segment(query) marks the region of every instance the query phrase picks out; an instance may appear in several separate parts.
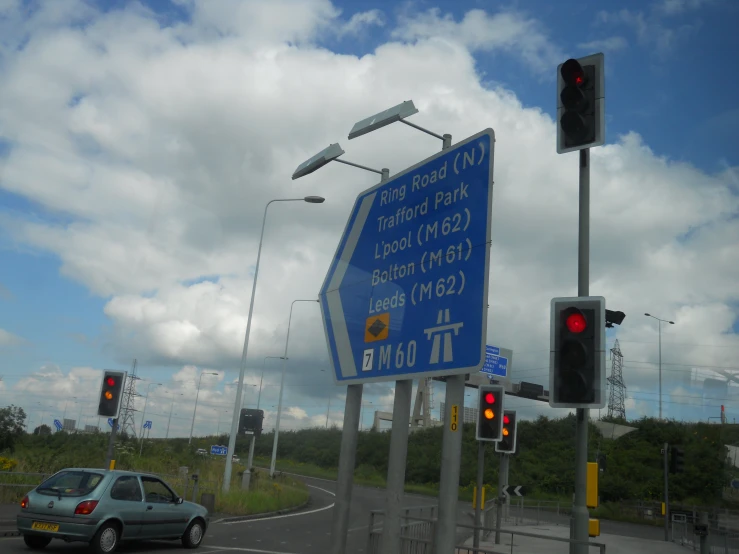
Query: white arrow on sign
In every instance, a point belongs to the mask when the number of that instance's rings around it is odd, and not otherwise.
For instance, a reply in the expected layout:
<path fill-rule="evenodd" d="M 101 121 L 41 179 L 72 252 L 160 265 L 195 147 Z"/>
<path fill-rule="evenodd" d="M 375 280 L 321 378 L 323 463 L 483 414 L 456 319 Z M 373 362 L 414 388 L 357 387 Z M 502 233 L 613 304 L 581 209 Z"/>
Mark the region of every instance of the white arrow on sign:
<path fill-rule="evenodd" d="M 513 488 L 513 495 L 521 497 L 525 495 L 520 490 L 524 487 L 520 485 L 518 486 L 514 486 L 506 485 L 503 489 L 503 493 L 505 496 L 510 498 L 509 490 Z"/>

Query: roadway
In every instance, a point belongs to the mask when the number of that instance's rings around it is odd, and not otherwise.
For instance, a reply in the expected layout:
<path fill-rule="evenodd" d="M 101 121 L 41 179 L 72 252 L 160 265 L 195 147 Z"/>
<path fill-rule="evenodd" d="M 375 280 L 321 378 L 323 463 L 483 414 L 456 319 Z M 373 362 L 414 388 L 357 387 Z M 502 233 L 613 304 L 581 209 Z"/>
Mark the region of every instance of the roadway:
<path fill-rule="evenodd" d="M 311 489 L 311 501 L 308 506 L 297 512 L 249 521 L 212 521 L 201 547 L 196 551 L 200 554 L 235 554 L 239 552 L 246 554 L 325 554 L 329 547 L 334 498 L 336 482 L 311 478 L 302 478 Z M 346 553 L 365 553 L 370 510 L 384 508 L 385 490 L 354 485 Z M 659 540 L 664 537 L 661 529 L 640 525 L 617 522 L 601 521 L 601 532 L 645 539 Z M 157 542 L 123 544 L 119 551 L 135 554 L 184 554 L 193 552 L 183 548 L 179 542 Z M 0 538 L 0 550 L 5 554 L 27 554 L 28 550 L 20 537 Z M 71 554 L 81 551 L 82 543 L 67 544 L 60 541 L 53 541 L 44 551 L 53 554 Z M 436 503 L 436 498 L 417 495 L 406 495 L 406 506 L 430 505 Z M 460 502 L 458 506 L 458 522 L 472 524 L 469 502 Z M 542 514 L 541 520 L 567 524 L 567 517 L 549 513 L 549 518 Z M 525 509 L 525 516 L 529 519 L 536 515 Z M 467 537 L 462 534 L 458 538 L 460 543 Z"/>
<path fill-rule="evenodd" d="M 248 521 L 226 522 L 212 521 L 201 547 L 196 551 L 200 554 L 225 554 L 241 552 L 246 554 L 325 554 L 329 548 L 336 482 L 301 477 L 311 489 L 311 502 L 302 510 L 288 514 Z M 346 552 L 365 553 L 370 510 L 384 508 L 384 490 L 354 485 Z M 179 542 L 152 542 L 122 544 L 119 551 L 135 554 L 193 554 L 191 550 L 184 549 Z M 21 537 L 0 538 L 0 550 L 5 554 L 29 554 Z M 65 543 L 53 540 L 43 551 L 52 554 L 72 554 L 80 551 L 83 543 Z M 435 498 L 406 494 L 406 506 L 432 505 L 436 502 Z M 464 513 L 469 510 L 469 503 L 459 503 L 459 516 L 471 524 L 471 519 Z"/>

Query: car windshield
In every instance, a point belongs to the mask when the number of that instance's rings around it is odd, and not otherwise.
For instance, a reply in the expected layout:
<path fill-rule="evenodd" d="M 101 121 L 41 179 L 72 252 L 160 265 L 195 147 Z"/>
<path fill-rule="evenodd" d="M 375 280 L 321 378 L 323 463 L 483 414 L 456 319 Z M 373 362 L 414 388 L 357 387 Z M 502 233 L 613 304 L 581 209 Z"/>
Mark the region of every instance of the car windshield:
<path fill-rule="evenodd" d="M 83 471 L 62 471 L 51 477 L 40 485 L 36 490 L 38 493 L 57 496 L 66 496 L 71 497 L 84 496 L 90 493 L 96 488 L 103 478 L 103 474 Z"/>

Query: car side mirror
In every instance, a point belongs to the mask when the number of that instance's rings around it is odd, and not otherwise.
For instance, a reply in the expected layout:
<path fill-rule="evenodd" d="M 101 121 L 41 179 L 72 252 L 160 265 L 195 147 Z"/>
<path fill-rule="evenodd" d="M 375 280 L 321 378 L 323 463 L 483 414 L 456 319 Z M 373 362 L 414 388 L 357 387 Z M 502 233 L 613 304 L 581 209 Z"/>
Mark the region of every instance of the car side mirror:
<path fill-rule="evenodd" d="M 185 500 L 181 497 L 178 497 L 176 503 L 178 504 L 182 504 L 184 501 Z"/>

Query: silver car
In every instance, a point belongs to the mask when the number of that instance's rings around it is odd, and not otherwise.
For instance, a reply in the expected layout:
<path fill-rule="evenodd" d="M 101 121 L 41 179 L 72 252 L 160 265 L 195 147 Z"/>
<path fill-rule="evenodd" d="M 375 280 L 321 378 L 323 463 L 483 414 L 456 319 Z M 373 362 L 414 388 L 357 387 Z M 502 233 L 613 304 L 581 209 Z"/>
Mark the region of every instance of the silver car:
<path fill-rule="evenodd" d="M 59 471 L 27 494 L 21 503 L 21 511 L 17 517 L 17 527 L 28 547 L 35 550 L 45 548 L 52 539 L 87 542 L 95 554 L 111 554 L 121 541 L 158 539 L 180 540 L 186 548 L 197 548 L 201 544 L 209 522 L 209 514 L 205 507 L 184 500 L 166 483 L 155 475 L 117 470 L 71 468 Z"/>

